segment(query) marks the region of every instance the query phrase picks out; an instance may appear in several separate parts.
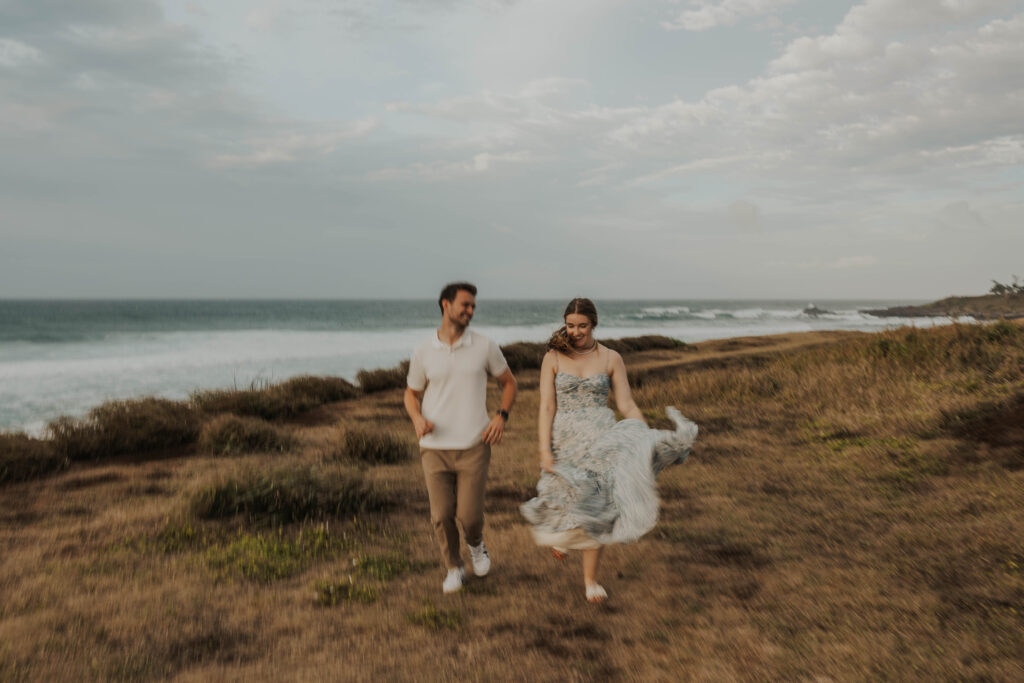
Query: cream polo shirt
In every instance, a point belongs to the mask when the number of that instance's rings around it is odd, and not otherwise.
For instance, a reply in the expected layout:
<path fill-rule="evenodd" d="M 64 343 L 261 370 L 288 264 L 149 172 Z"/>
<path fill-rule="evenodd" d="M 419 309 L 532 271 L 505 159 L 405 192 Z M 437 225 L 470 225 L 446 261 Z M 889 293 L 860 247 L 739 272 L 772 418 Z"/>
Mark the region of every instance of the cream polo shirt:
<path fill-rule="evenodd" d="M 467 329 L 452 346 L 441 343 L 436 334 L 416 348 L 412 355 L 407 380 L 408 387 L 416 391 L 424 391 L 421 410 L 424 417 L 434 425 L 434 430 L 419 441 L 421 448 L 444 450 L 470 448 L 482 442 L 482 434 L 490 421 L 486 407 L 487 375 L 498 376 L 504 373 L 508 366 L 497 343 Z"/>

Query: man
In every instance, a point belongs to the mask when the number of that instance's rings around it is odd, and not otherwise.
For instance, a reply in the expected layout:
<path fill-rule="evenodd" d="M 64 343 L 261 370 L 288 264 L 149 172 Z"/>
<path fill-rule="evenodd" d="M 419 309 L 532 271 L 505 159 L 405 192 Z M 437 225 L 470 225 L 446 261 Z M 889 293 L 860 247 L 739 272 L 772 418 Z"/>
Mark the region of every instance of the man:
<path fill-rule="evenodd" d="M 484 495 L 491 446 L 500 442 L 517 392 L 517 383 L 496 343 L 467 329 L 475 310 L 477 288 L 468 282 L 446 284 L 439 297 L 442 319 L 440 329 L 413 352 L 409 368 L 404 403 L 419 440 L 433 524 L 447 572 L 442 588 L 446 594 L 462 589 L 465 573 L 460 554 L 459 523 L 470 551 L 474 573 L 478 576 L 487 575 L 491 563 L 482 536 L 484 517 Z M 486 406 L 487 375 L 496 377 L 502 389 L 500 408 L 492 418 L 488 417 Z"/>

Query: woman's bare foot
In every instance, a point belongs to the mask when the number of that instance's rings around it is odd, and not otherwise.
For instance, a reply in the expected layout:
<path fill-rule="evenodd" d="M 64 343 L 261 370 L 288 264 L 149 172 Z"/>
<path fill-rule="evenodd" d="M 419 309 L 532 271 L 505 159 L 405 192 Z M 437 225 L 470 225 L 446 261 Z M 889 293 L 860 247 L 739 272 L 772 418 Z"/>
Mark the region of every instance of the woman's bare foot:
<path fill-rule="evenodd" d="M 594 604 L 603 602 L 608 596 L 604 588 L 598 584 L 594 583 L 592 584 L 586 584 L 586 597 L 587 601 Z"/>

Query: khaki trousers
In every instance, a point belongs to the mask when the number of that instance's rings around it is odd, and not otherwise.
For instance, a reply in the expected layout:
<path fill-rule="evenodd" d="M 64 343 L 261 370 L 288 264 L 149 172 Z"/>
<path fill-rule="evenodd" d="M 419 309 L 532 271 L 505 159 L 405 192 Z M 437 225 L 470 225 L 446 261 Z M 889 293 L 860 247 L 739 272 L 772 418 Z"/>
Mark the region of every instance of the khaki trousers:
<path fill-rule="evenodd" d="M 459 532 L 456 522 L 461 525 L 466 543 L 473 546 L 481 543 L 484 520 L 484 495 L 490 456 L 490 446 L 482 443 L 469 449 L 450 450 L 421 449 L 421 458 L 430 504 L 431 519 L 440 549 L 443 561 L 449 570 L 462 566 L 460 553 Z"/>

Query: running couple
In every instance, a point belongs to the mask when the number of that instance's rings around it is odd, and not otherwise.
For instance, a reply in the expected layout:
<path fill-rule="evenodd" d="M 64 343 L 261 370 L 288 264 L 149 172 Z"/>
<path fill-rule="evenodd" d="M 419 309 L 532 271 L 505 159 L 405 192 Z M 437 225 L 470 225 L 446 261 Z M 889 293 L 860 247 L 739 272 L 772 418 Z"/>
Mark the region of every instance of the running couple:
<path fill-rule="evenodd" d="M 608 596 L 596 579 L 603 545 L 635 541 L 655 525 L 658 507 L 654 476 L 666 466 L 683 461 L 696 438 L 697 427 L 671 407 L 665 410 L 677 427 L 674 431 L 649 429 L 632 398 L 621 355 L 597 342 L 593 334 L 599 318 L 591 300 L 579 298 L 571 300 L 563 315 L 563 326 L 552 335 L 540 372 L 540 405 L 538 421 L 540 478 L 536 497 L 520 506 L 538 545 L 548 546 L 555 557 L 562 560 L 569 549 L 581 550 L 586 600 L 599 603 Z M 467 329 L 476 309 L 476 287 L 463 281 L 446 285 L 440 293 L 441 326 L 412 353 L 404 402 L 419 441 L 433 524 L 447 573 L 443 583 L 444 593 L 460 591 L 465 580 L 458 525 L 462 527 L 475 575 L 486 576 L 492 564 L 483 538 L 485 489 L 491 446 L 500 443 L 517 393 L 517 383 L 496 342 Z M 486 412 L 487 376 L 495 377 L 502 389 L 500 405 L 493 417 Z M 607 402 L 610 393 L 624 419 L 617 422 Z"/>

